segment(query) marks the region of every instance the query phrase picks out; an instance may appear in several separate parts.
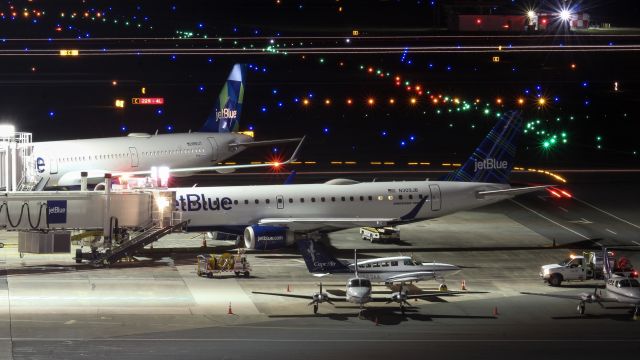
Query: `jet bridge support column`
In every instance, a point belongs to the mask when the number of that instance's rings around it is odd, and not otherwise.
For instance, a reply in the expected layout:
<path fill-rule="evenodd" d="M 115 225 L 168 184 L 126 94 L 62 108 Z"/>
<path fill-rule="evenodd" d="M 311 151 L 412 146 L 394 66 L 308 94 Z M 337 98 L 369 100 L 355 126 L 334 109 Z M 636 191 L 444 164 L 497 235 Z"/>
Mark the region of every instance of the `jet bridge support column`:
<path fill-rule="evenodd" d="M 111 250 L 112 240 L 112 235 L 113 231 L 112 227 L 110 206 L 111 198 L 111 187 L 112 181 L 110 173 L 105 174 L 105 179 L 104 202 L 105 206 L 104 208 L 103 225 L 104 247 Z"/>

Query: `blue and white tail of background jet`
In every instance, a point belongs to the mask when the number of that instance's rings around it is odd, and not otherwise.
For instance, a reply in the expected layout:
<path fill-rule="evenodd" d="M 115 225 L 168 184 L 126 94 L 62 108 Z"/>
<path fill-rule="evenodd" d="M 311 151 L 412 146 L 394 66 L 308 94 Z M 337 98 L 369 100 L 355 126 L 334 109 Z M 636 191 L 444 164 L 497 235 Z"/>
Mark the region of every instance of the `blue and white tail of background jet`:
<path fill-rule="evenodd" d="M 217 132 L 221 133 L 230 132 L 237 132 L 239 129 L 239 122 L 241 114 L 245 84 L 245 65 L 241 64 L 235 64 L 232 69 L 225 83 L 222 88 L 217 100 L 215 107 L 207 119 L 201 130 L 204 132 Z"/>
<path fill-rule="evenodd" d="M 519 111 L 511 111 L 504 114 L 490 132 L 465 163 L 458 169 L 446 175 L 442 180 L 447 181 L 477 182 L 492 183 L 500 183 L 507 184 L 510 175 L 514 165 L 517 142 L 522 133 L 522 121 Z"/>
<path fill-rule="evenodd" d="M 320 274 L 321 273 L 327 274 L 328 273 L 351 273 L 352 271 L 342 262 L 331 255 L 326 247 L 322 243 L 307 239 L 302 239 L 297 241 L 297 244 L 301 254 L 310 273 Z"/>

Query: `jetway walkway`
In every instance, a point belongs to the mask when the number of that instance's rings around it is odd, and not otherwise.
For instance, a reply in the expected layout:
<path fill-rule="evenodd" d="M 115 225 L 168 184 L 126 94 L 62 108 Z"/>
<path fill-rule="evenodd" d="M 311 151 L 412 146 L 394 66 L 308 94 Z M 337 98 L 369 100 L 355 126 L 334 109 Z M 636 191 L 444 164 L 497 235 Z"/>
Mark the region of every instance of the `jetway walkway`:
<path fill-rule="evenodd" d="M 111 191 L 110 177 L 106 177 L 105 191 L 58 191 L 0 192 L 0 228 L 20 232 L 19 253 L 51 253 L 70 252 L 71 232 L 78 231 L 87 231 L 92 235 L 84 236 L 73 235 L 79 241 L 90 249 L 90 253 L 76 253 L 76 261 L 88 260 L 94 265 L 108 265 L 133 254 L 143 247 L 178 229 L 184 228 L 188 222 L 182 220 L 182 212 L 174 210 L 175 192 L 164 189 L 148 189 L 117 191 Z M 137 233 L 130 239 L 123 234 Z"/>

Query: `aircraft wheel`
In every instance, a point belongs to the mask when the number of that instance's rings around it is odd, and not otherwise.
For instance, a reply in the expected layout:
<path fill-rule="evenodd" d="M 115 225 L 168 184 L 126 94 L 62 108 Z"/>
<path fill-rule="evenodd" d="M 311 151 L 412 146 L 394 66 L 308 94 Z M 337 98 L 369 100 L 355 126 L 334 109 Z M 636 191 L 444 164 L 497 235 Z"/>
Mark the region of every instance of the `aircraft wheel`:
<path fill-rule="evenodd" d="M 402 316 L 405 316 L 405 308 L 406 307 L 402 306 L 400 308 Z"/>
<path fill-rule="evenodd" d="M 239 277 L 240 276 L 240 272 L 237 271 L 233 273 L 236 275 L 234 276 Z"/>
<path fill-rule="evenodd" d="M 586 307 L 584 302 L 580 302 L 580 303 L 577 308 L 577 311 L 582 315 L 584 315 L 585 311 L 585 309 Z"/>
<path fill-rule="evenodd" d="M 317 305 L 319 304 L 314 304 L 313 306 L 313 310 L 314 314 L 317 314 L 319 306 Z"/>
<path fill-rule="evenodd" d="M 244 272 L 244 276 L 245 278 L 249 278 L 250 276 L 250 272 L 248 271 L 246 272 Z"/>
<path fill-rule="evenodd" d="M 446 284 L 440 284 L 439 289 L 439 291 L 444 292 L 448 291 L 448 288 Z"/>

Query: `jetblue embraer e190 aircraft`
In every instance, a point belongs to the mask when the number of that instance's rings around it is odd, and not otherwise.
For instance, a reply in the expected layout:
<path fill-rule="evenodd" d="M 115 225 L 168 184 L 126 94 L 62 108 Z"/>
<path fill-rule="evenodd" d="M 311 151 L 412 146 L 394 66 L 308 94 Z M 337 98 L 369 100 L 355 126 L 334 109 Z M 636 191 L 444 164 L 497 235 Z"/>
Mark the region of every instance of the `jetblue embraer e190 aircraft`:
<path fill-rule="evenodd" d="M 133 133 L 126 137 L 99 138 L 42 142 L 33 143 L 33 163 L 30 167 L 34 172 L 32 181 L 35 189 L 40 190 L 46 187 L 59 187 L 79 185 L 82 171 L 87 171 L 89 184 L 96 184 L 104 180 L 104 173 L 111 173 L 115 176 L 120 174 L 143 175 L 150 174 L 152 166 L 169 166 L 172 175 L 188 175 L 194 172 L 207 170 L 228 171 L 243 167 L 256 167 L 256 165 L 241 165 L 215 166 L 220 162 L 248 147 L 296 141 L 301 139 L 287 139 L 267 141 L 254 141 L 251 136 L 238 132 L 244 94 L 245 82 L 244 65 L 235 64 L 218 97 L 215 107 L 206 120 L 200 132 L 188 133 L 153 135 L 142 133 Z"/>
<path fill-rule="evenodd" d="M 189 230 L 216 231 L 243 234 L 246 247 L 253 249 L 273 249 L 292 244 L 296 239 L 347 228 L 363 226 L 379 227 L 399 225 L 438 217 L 491 204 L 521 194 L 539 190 L 545 186 L 511 188 L 507 181 L 513 167 L 517 138 L 523 132 L 519 113 L 511 112 L 502 117 L 463 166 L 447 176 L 443 181 L 376 182 L 364 183 L 342 179 L 331 180 L 323 184 L 275 185 L 192 188 L 176 188 L 176 210 L 183 211 L 183 219 L 190 219 Z"/>

